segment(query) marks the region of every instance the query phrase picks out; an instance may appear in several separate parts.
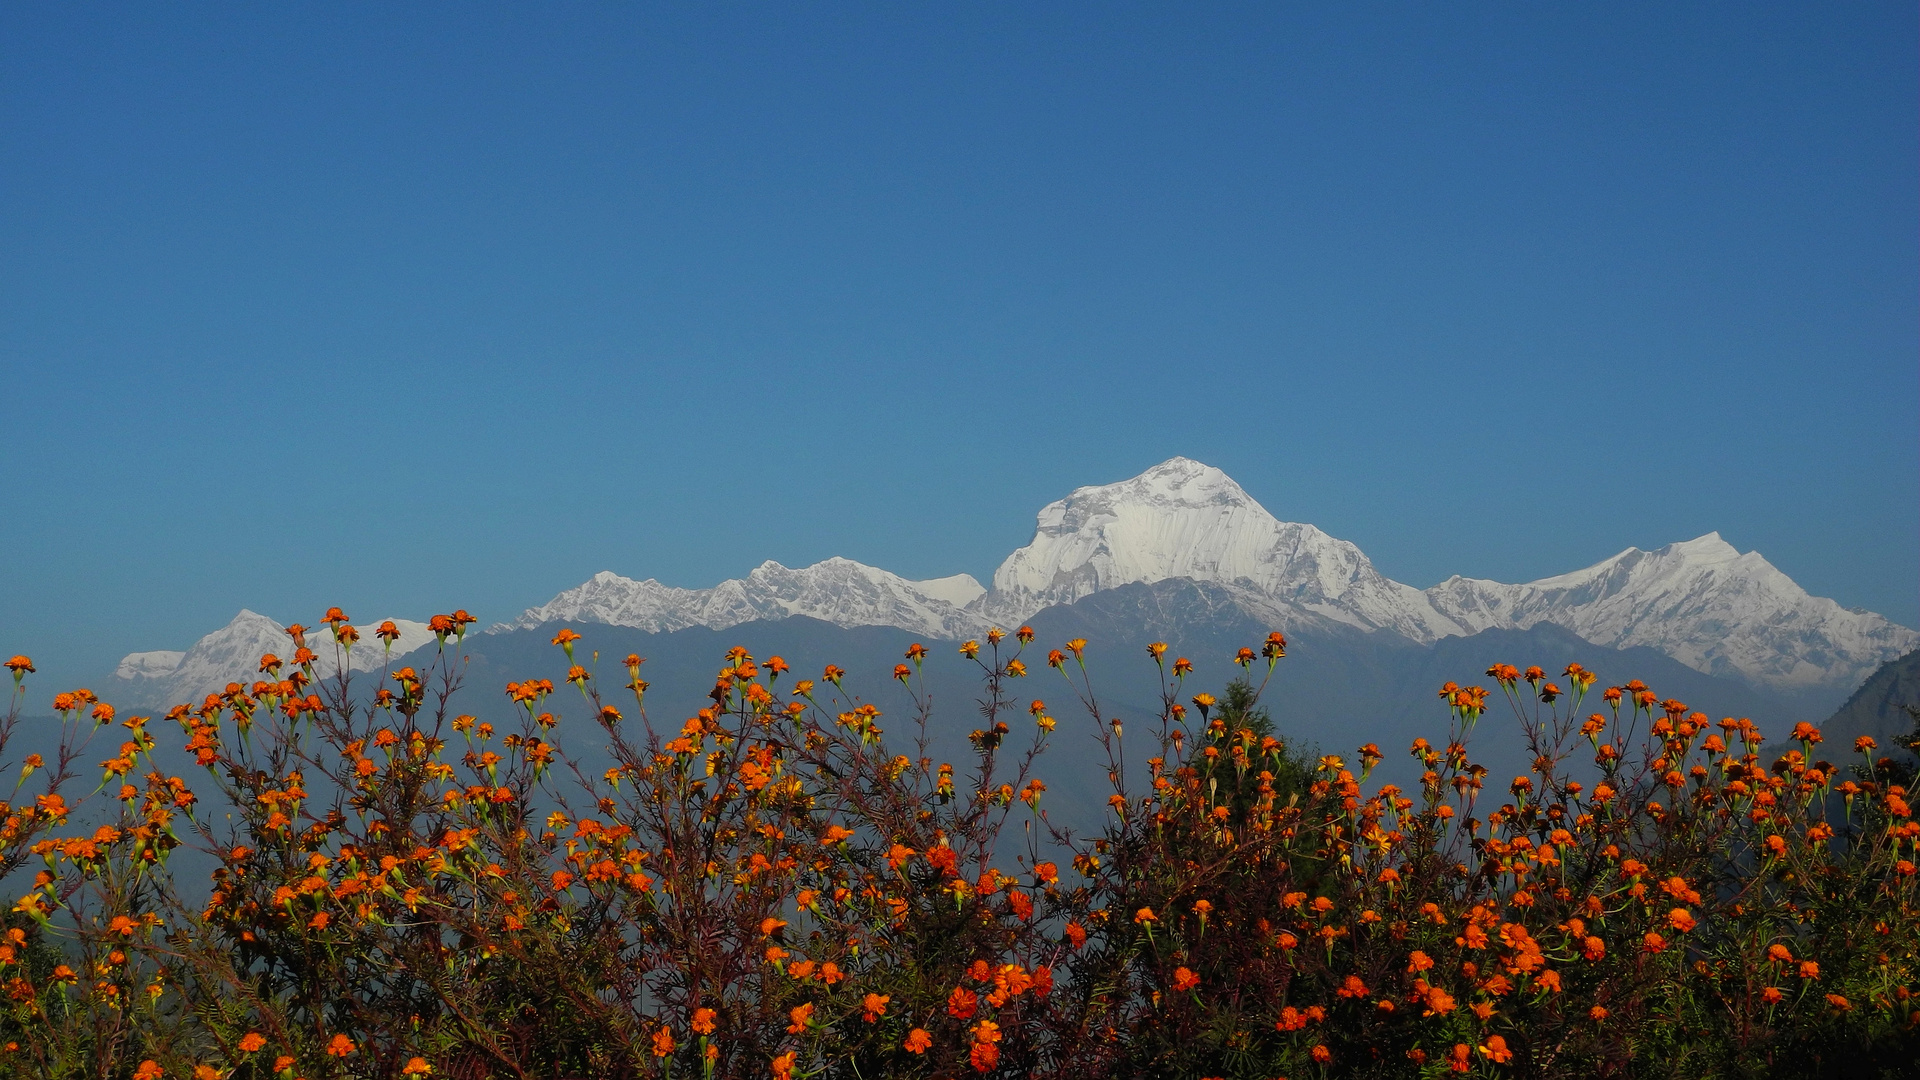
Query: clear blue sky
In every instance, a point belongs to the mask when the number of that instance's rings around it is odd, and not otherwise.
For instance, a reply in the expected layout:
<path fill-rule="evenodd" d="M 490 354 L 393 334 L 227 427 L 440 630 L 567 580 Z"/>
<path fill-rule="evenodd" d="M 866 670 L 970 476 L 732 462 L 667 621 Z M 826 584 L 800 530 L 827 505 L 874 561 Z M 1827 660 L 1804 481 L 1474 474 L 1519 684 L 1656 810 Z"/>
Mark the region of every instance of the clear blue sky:
<path fill-rule="evenodd" d="M 1388 575 L 1423 587 L 1452 573 L 1525 580 L 1716 529 L 1821 594 L 1920 623 L 1920 32 L 1914 5 L 1207 5 L 462 5 L 7 5 L 0 13 L 1 652 L 27 651 L 79 678 L 134 648 L 180 648 L 245 606 L 291 620 L 340 602 L 357 617 L 467 608 L 501 618 L 603 569 L 703 586 L 772 558 L 796 566 L 838 553 L 914 576 L 990 572 L 1048 500 L 1182 453 L 1224 468 L 1276 513 L 1357 542 Z"/>

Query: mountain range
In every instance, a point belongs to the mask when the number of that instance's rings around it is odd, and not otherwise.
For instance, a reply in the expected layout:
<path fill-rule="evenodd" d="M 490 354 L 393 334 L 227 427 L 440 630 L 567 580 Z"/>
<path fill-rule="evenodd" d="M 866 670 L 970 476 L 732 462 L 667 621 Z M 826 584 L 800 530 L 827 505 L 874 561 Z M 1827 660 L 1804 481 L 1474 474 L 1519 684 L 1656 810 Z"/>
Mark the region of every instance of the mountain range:
<path fill-rule="evenodd" d="M 515 636 L 558 623 L 618 627 L 654 636 L 784 622 L 834 628 L 887 628 L 928 640 L 956 641 L 1025 622 L 1070 623 L 1108 609 L 1211 639 L 1208 625 L 1261 625 L 1344 649 L 1435 649 L 1446 641 L 1546 627 L 1605 650 L 1652 650 L 1727 687 L 1743 687 L 1751 696 L 1829 711 L 1883 664 L 1920 647 L 1920 634 L 1876 614 L 1810 595 L 1756 552 L 1741 553 L 1715 533 L 1647 551 L 1632 548 L 1581 570 L 1528 583 L 1510 584 L 1456 576 L 1425 590 L 1386 578 L 1357 547 L 1308 524 L 1279 521 L 1222 471 L 1186 458 L 1174 458 L 1120 483 L 1080 488 L 1040 510 L 1033 540 L 1004 559 L 988 588 L 966 574 L 917 581 L 839 557 L 794 570 L 771 561 L 709 589 L 683 589 L 605 572 L 487 630 L 489 637 Z M 284 631 L 266 616 L 246 612 L 182 652 L 136 652 L 122 661 L 113 681 L 121 700 L 138 705 L 190 700 L 233 681 L 252 680 L 260 652 L 287 650 Z M 351 654 L 350 668 L 369 671 L 432 639 L 422 623 L 395 619 L 403 634 L 390 655 L 364 642 Z"/>

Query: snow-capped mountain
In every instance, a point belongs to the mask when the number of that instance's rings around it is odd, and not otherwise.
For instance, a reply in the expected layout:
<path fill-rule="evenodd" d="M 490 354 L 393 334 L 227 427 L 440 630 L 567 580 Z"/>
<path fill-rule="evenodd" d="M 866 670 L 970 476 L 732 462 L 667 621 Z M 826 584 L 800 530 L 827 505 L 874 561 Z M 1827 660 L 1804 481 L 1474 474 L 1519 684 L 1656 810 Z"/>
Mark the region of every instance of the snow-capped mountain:
<path fill-rule="evenodd" d="M 250 684 L 261 677 L 257 667 L 263 654 L 272 653 L 289 660 L 295 650 L 284 626 L 270 618 L 244 609 L 226 626 L 205 636 L 184 652 L 164 651 L 134 653 L 123 659 L 114 674 L 114 685 L 107 698 L 131 706 L 157 706 L 199 702 L 205 695 L 223 690 L 231 682 Z M 349 653 L 348 669 L 355 672 L 379 670 L 395 659 L 435 640 L 426 623 L 394 618 L 400 636 L 389 652 L 371 630 L 385 620 L 375 620 L 362 626 L 362 639 Z M 316 654 L 315 673 L 324 677 L 337 671 L 336 652 L 323 626 L 310 633 L 308 640 Z"/>
<path fill-rule="evenodd" d="M 915 582 L 851 560 L 835 557 L 799 570 L 768 560 L 741 579 L 730 579 L 708 590 L 668 587 L 652 579 L 637 581 L 605 571 L 508 623 L 496 624 L 489 632 L 531 628 L 557 621 L 588 622 L 666 632 L 695 626 L 722 629 L 752 621 L 805 615 L 841 626 L 889 626 L 936 638 L 959 638 L 985 631 L 983 617 L 963 610 L 986 592 L 969 574 Z"/>
<path fill-rule="evenodd" d="M 771 561 L 709 589 L 683 589 L 605 572 L 488 631 L 498 633 L 559 623 L 604 624 L 654 633 L 807 616 L 841 627 L 890 626 L 927 639 L 960 640 L 1125 586 L 1185 580 L 1207 583 L 1207 590 L 1167 590 L 1167 598 L 1201 594 L 1288 632 L 1334 625 L 1428 647 L 1447 638 L 1555 624 L 1603 647 L 1651 646 L 1697 671 L 1779 691 L 1845 694 L 1881 664 L 1920 646 L 1920 634 L 1878 615 L 1811 596 L 1755 552 L 1742 554 L 1715 534 L 1649 552 L 1632 549 L 1583 570 L 1521 585 L 1456 577 L 1424 591 L 1383 576 L 1357 547 L 1308 524 L 1279 521 L 1221 470 L 1178 456 L 1120 483 L 1081 488 L 1040 510 L 1033 540 L 1001 563 L 990 591 L 966 574 L 917 582 L 840 557 L 795 570 Z M 188 701 L 232 682 L 253 680 L 261 652 L 290 652 L 283 627 L 262 615 L 246 612 L 184 652 L 135 652 L 122 661 L 115 680 L 141 700 Z M 396 620 L 404 632 L 393 657 L 432 640 L 423 623 Z M 353 653 L 352 668 L 371 671 L 387 657 L 365 641 Z M 1178 621 L 1205 622 L 1207 611 L 1193 611 Z"/>
<path fill-rule="evenodd" d="M 1184 578 L 1242 586 L 1306 613 L 1367 630 L 1386 629 L 1422 643 L 1466 631 L 1436 610 L 1422 591 L 1384 577 L 1354 544 L 1330 536 L 1312 525 L 1279 521 L 1221 470 L 1178 456 L 1128 481 L 1097 487 L 1084 487 L 1040 510 L 1034 540 L 1008 557 L 994 576 L 994 589 L 979 604 L 982 614 L 1007 623 L 1023 621 L 1039 610 L 1121 585 Z"/>
<path fill-rule="evenodd" d="M 1832 599 L 1813 597 L 1756 552 L 1741 553 L 1715 533 L 1648 552 L 1633 548 L 1582 570 L 1517 586 L 1456 576 L 1426 591 L 1436 608 L 1473 632 L 1488 628 L 1524 629 L 1541 622 L 1555 623 L 1595 643 L 1621 648 L 1639 645 L 1653 647 L 1704 673 L 1740 676 L 1757 683 L 1787 689 L 1857 684 L 1885 662 L 1920 646 L 1920 634 L 1869 611 L 1843 608 Z"/>

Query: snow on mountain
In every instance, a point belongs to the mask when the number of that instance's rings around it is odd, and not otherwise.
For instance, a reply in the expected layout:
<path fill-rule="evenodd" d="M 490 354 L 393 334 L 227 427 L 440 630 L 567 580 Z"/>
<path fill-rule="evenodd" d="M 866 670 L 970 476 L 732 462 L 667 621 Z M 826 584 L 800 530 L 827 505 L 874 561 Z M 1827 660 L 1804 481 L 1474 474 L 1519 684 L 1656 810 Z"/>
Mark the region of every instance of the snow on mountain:
<path fill-rule="evenodd" d="M 842 626 L 890 626 L 937 638 L 965 637 L 985 630 L 982 618 L 963 609 L 986 593 L 976 580 L 966 574 L 917 582 L 837 556 L 798 570 L 768 560 L 743 579 L 730 579 L 710 589 L 669 588 L 652 579 L 638 581 L 605 571 L 513 621 L 490 627 L 489 633 L 538 627 L 546 623 L 568 621 L 608 624 L 664 632 L 695 626 L 722 629 L 747 622 L 804 615 Z"/>
<path fill-rule="evenodd" d="M 1517 586 L 1456 576 L 1426 591 L 1436 608 L 1472 632 L 1489 628 L 1524 629 L 1543 621 L 1557 624 L 1599 644 L 1620 648 L 1651 646 L 1704 673 L 1736 676 L 1786 690 L 1857 684 L 1886 661 L 1920 646 L 1920 634 L 1871 612 L 1846 609 L 1831 599 L 1813 597 L 1756 552 L 1741 553 L 1715 533 L 1648 552 L 1633 548 L 1582 570 Z"/>
<path fill-rule="evenodd" d="M 183 651 L 165 651 L 133 652 L 121 660 L 114 674 L 115 678 L 130 680 L 143 678 L 156 679 L 167 676 L 178 668 L 185 655 Z"/>
<path fill-rule="evenodd" d="M 1757 553 L 1740 553 L 1715 534 L 1649 552 L 1633 549 L 1574 573 L 1518 585 L 1455 577 L 1425 591 L 1385 578 L 1356 546 L 1306 524 L 1279 521 L 1219 469 L 1177 456 L 1125 482 L 1082 488 L 1040 510 L 1033 540 L 1001 563 L 990 591 L 966 574 L 917 582 L 840 557 L 795 570 L 771 561 L 709 589 L 681 589 L 604 572 L 489 632 L 529 629 L 556 622 L 596 623 L 665 632 L 696 626 L 718 629 L 801 614 L 843 627 L 888 626 L 936 640 L 978 636 L 990 626 L 1015 627 L 1040 611 L 1122 586 L 1185 579 L 1221 586 L 1237 612 L 1256 613 L 1284 630 L 1319 622 L 1393 634 L 1424 644 L 1492 629 L 1523 630 L 1551 622 L 1604 647 L 1650 646 L 1701 672 L 1791 691 L 1854 687 L 1881 664 L 1920 646 L 1920 634 L 1879 616 L 1811 596 Z M 130 653 L 114 680 L 144 703 L 183 701 L 255 676 L 261 652 L 290 653 L 283 627 L 247 610 L 185 652 Z M 424 624 L 396 619 L 403 632 L 394 657 L 432 640 Z M 354 670 L 375 670 L 387 659 L 376 643 L 365 641 L 351 655 Z M 318 649 L 330 671 L 332 650 Z"/>
<path fill-rule="evenodd" d="M 157 706 L 196 702 L 236 681 L 248 685 L 261 677 L 257 666 L 262 655 L 269 652 L 290 660 L 294 648 L 284 626 L 264 615 L 243 609 L 228 625 L 201 638 L 185 652 L 158 651 L 129 654 L 116 669 L 113 689 L 106 697 L 130 705 Z M 390 661 L 433 641 L 434 636 L 423 621 L 392 619 L 401 635 L 389 653 L 371 631 L 385 620 L 377 619 L 360 626 L 362 638 L 349 655 L 350 672 L 381 671 Z M 323 678 L 337 671 L 335 651 L 323 626 L 310 633 L 309 641 L 317 655 L 314 672 Z"/>
<path fill-rule="evenodd" d="M 1355 545 L 1332 537 L 1311 525 L 1278 521 L 1221 470 L 1178 456 L 1128 481 L 1081 489 L 1040 510 L 1034 540 L 1005 559 L 994 576 L 994 588 L 978 606 L 983 615 L 1009 623 L 1020 622 L 1039 610 L 1121 585 L 1182 578 L 1241 585 L 1303 611 L 1366 630 L 1386 629 L 1423 643 L 1465 631 L 1437 610 L 1422 591 L 1385 578 Z"/>

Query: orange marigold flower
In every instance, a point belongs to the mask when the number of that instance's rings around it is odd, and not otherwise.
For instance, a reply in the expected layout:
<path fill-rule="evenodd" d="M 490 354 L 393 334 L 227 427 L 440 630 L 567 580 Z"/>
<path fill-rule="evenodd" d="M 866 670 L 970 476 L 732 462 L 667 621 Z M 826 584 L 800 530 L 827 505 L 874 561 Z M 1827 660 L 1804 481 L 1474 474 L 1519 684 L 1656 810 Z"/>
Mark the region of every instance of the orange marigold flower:
<path fill-rule="evenodd" d="M 402 1070 L 403 1076 L 426 1076 L 432 1074 L 432 1067 L 423 1057 L 413 1056 L 407 1062 Z"/>
<path fill-rule="evenodd" d="M 1414 950 L 1410 955 L 1407 971 L 1412 974 L 1431 969 L 1434 965 L 1434 961 L 1422 951 Z"/>
<path fill-rule="evenodd" d="M 163 1068 L 155 1061 L 148 1059 L 142 1061 L 134 1073 L 135 1080 L 159 1080 L 163 1075 Z"/>
<path fill-rule="evenodd" d="M 914 1054 L 923 1054 L 932 1044 L 932 1037 L 926 1030 L 915 1027 L 909 1034 L 903 1043 L 903 1048 Z"/>
<path fill-rule="evenodd" d="M 863 1016 L 868 1023 L 877 1022 L 886 1012 L 887 1006 L 891 999 L 889 995 L 882 995 L 875 993 L 867 993 L 862 1000 Z"/>
<path fill-rule="evenodd" d="M 1675 908 L 1670 911 L 1668 918 L 1669 925 L 1675 930 L 1683 933 L 1693 930 L 1697 924 L 1696 920 L 1688 910 L 1683 908 Z"/>
<path fill-rule="evenodd" d="M 652 1052 L 654 1056 L 664 1058 L 672 1055 L 676 1047 L 676 1043 L 672 1030 L 664 1025 L 655 1030 L 652 1036 Z"/>
<path fill-rule="evenodd" d="M 696 1034 L 707 1035 L 712 1033 L 715 1029 L 716 1012 L 712 1009 L 703 1007 L 695 1010 L 691 1019 L 690 1028 Z"/>
<path fill-rule="evenodd" d="M 949 996 L 947 1008 L 948 1013 L 958 1019 L 965 1020 L 972 1018 L 977 1011 L 978 997 L 973 991 L 963 987 L 954 988 Z"/>
<path fill-rule="evenodd" d="M 1311 1051 L 1311 1056 L 1315 1062 L 1323 1065 L 1330 1062 L 1332 1055 L 1331 1051 L 1325 1044 L 1316 1044 Z"/>
<path fill-rule="evenodd" d="M 788 1033 L 797 1035 L 806 1031 L 811 1022 L 815 1006 L 809 1002 L 793 1007 L 789 1013 L 791 1021 L 787 1029 Z"/>
<path fill-rule="evenodd" d="M 1842 1012 L 1850 1010 L 1852 1006 L 1848 999 L 1841 995 L 1834 993 L 1827 993 L 1825 998 L 1830 1007 Z"/>
<path fill-rule="evenodd" d="M 1511 1060 L 1513 1056 L 1502 1036 L 1496 1034 L 1489 1036 L 1486 1043 L 1479 1047 L 1480 1052 L 1496 1063 L 1505 1063 Z"/>
<path fill-rule="evenodd" d="M 1592 1021 L 1597 1022 L 1603 1021 L 1608 1017 L 1609 1013 L 1607 1009 L 1601 1006 L 1595 1005 L 1589 1011 L 1589 1017 Z"/>
<path fill-rule="evenodd" d="M 551 644 L 564 647 L 581 639 L 581 635 L 569 628 L 562 628 L 552 639 Z"/>
<path fill-rule="evenodd" d="M 1818 962 L 1811 960 L 1804 960 L 1798 966 L 1798 974 L 1802 979 L 1811 980 L 1818 980 L 1820 973 L 1820 968 Z"/>
<path fill-rule="evenodd" d="M 1649 953 L 1657 953 L 1663 950 L 1666 943 L 1663 937 L 1656 932 L 1649 931 L 1643 937 L 1643 950 Z"/>
<path fill-rule="evenodd" d="M 1143 924 L 1157 921 L 1157 917 L 1149 906 L 1138 909 L 1133 920 L 1137 924 Z"/>
<path fill-rule="evenodd" d="M 335 1034 L 330 1041 L 325 1052 L 330 1056 L 343 1058 L 354 1054 L 357 1048 L 354 1042 L 344 1034 Z"/>
<path fill-rule="evenodd" d="M 1762 1000 L 1769 1005 L 1777 1004 L 1784 998 L 1784 994 L 1778 987 L 1766 987 L 1761 994 Z"/>
<path fill-rule="evenodd" d="M 250 1054 L 259 1050 L 267 1043 L 264 1036 L 257 1032 L 251 1032 L 241 1038 L 237 1046 L 242 1052 Z"/>
<path fill-rule="evenodd" d="M 797 1056 L 796 1052 L 790 1050 L 773 1058 L 770 1063 L 771 1074 L 776 1080 L 790 1080 L 794 1069 Z"/>
<path fill-rule="evenodd" d="M 1175 970 L 1171 985 L 1176 992 L 1185 992 L 1198 987 L 1200 980 L 1196 973 L 1186 967 L 1182 966 Z"/>
<path fill-rule="evenodd" d="M 33 673 L 37 670 L 29 657 L 25 655 L 15 655 L 5 662 L 4 666 L 18 675 Z"/>
<path fill-rule="evenodd" d="M 999 1053 L 997 1044 L 1002 1038 L 998 1024 L 990 1020 L 982 1020 L 969 1031 L 972 1041 L 970 1052 L 970 1062 L 978 1072 L 989 1072 L 997 1062 Z"/>

